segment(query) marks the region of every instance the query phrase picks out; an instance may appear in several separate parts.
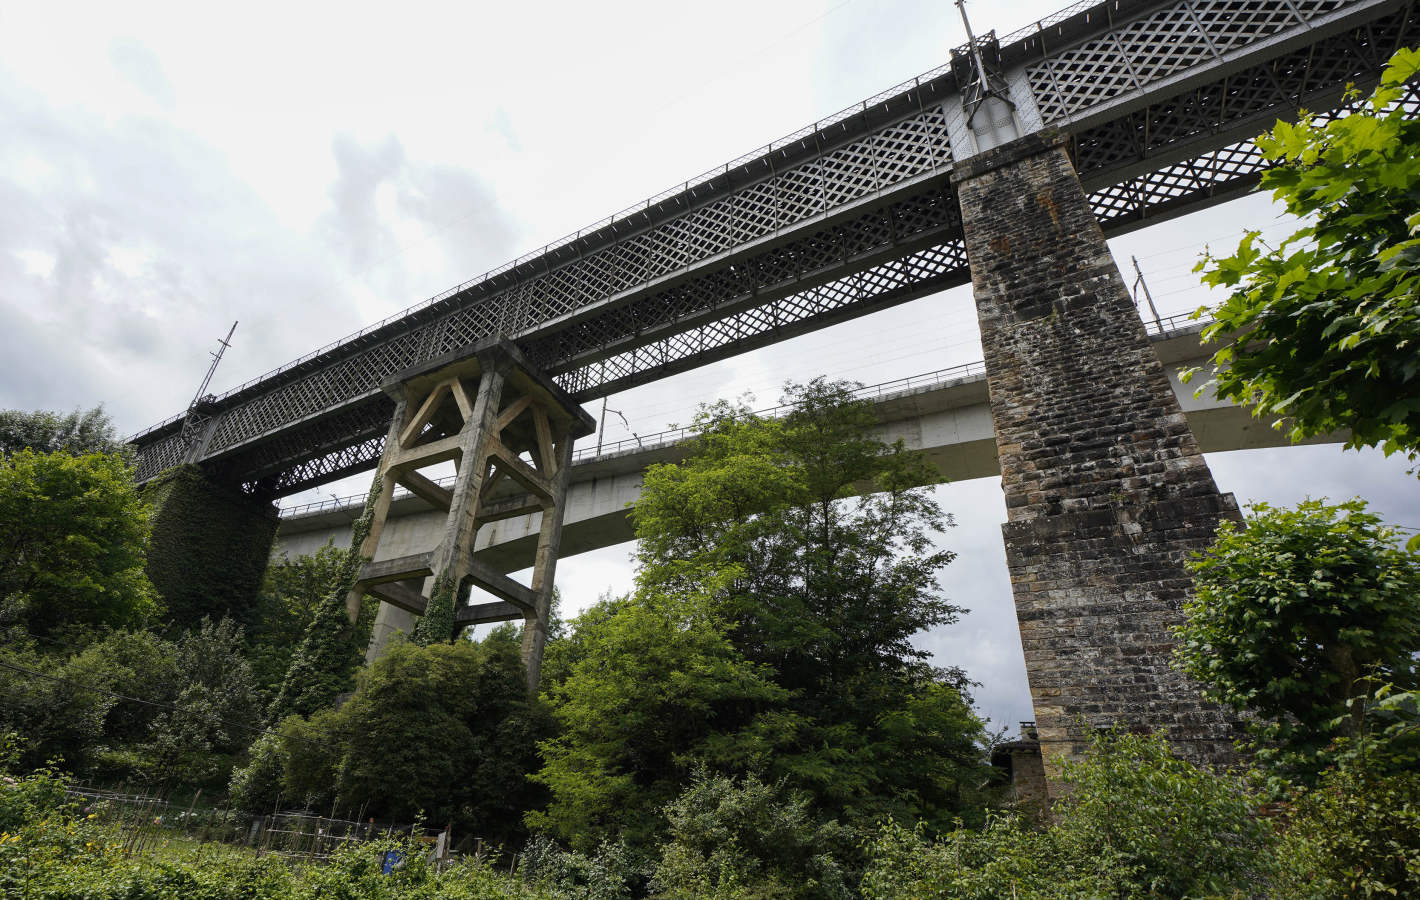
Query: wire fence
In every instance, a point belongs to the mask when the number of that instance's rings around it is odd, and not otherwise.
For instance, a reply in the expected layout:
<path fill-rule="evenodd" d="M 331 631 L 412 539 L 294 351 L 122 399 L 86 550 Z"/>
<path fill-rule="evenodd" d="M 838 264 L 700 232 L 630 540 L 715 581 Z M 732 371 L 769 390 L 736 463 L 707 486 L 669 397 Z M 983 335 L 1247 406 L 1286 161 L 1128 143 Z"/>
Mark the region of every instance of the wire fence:
<path fill-rule="evenodd" d="M 228 802 L 202 805 L 202 790 L 180 800 L 169 794 L 144 794 L 89 786 L 75 785 L 66 790 L 70 798 L 81 805 L 82 813 L 116 829 L 120 849 L 127 855 L 142 855 L 173 839 L 185 839 L 201 845 L 224 844 L 258 855 L 273 854 L 304 863 L 328 860 L 339 848 L 397 838 L 430 844 L 439 859 L 448 859 L 452 854 L 450 829 L 429 829 L 414 825 L 361 821 L 321 815 L 305 810 L 274 811 L 267 814 L 253 814 L 232 808 Z"/>

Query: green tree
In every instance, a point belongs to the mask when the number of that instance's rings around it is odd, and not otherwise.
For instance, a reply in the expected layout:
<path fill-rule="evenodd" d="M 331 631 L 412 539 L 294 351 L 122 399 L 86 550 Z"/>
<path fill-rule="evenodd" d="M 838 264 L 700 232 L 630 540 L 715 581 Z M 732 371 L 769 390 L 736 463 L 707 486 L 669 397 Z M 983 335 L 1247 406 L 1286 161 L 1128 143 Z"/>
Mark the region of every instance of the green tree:
<path fill-rule="evenodd" d="M 714 585 L 709 595 L 732 626 L 731 641 L 748 660 L 772 670 L 774 682 L 791 694 L 784 708 L 796 731 L 769 763 L 766 775 L 809 793 L 819 809 L 854 822 L 896 816 L 944 827 L 965 808 L 979 778 L 981 724 L 971 712 L 961 671 L 932 667 L 911 640 L 924 630 L 953 622 L 960 610 L 940 595 L 935 575 L 954 555 L 934 547 L 932 537 L 952 523 L 925 488 L 940 479 L 920 455 L 875 439 L 873 406 L 852 396 L 853 384 L 820 380 L 787 387 L 781 402 L 790 411 L 779 419 L 759 420 L 725 404 L 702 412 L 703 437 L 683 464 L 649 469 L 636 512 L 640 590 L 676 597 L 697 585 Z"/>
<path fill-rule="evenodd" d="M 490 840 L 508 840 L 521 834 L 520 816 L 541 795 L 525 779 L 535 765 L 537 743 L 548 735 L 548 723 L 537 702 L 528 698 L 518 642 L 513 628 L 499 628 L 481 642 L 460 641 L 421 646 L 401 641 L 363 673 L 357 693 L 339 711 L 345 745 L 340 767 L 340 800 L 347 809 L 362 803 L 400 820 L 412 820 L 421 810 L 439 824 L 457 819 L 463 828 Z"/>
<path fill-rule="evenodd" d="M 279 738 L 265 738 L 254 747 L 250 764 L 232 775 L 233 794 L 250 811 L 268 811 L 279 802 L 405 822 L 422 817 L 440 825 L 451 822 L 460 830 L 495 842 L 520 839 L 522 814 L 541 799 L 541 791 L 525 778 L 535 765 L 538 742 L 549 736 L 550 719 L 536 701 L 528 698 L 516 634 L 512 628 L 498 628 L 482 642 L 459 641 L 422 646 L 398 638 L 359 675 L 356 691 L 339 709 L 322 709 L 308 719 L 291 716 L 278 725 Z"/>
<path fill-rule="evenodd" d="M 124 627 L 149 622 L 159 611 L 156 595 L 144 572 L 148 515 L 132 482 L 131 468 L 117 456 L 96 453 L 74 456 L 64 452 L 40 453 L 28 449 L 0 456 L 0 612 L 10 625 L 19 624 L 41 638 L 55 636 L 59 631 L 99 627 Z"/>
<path fill-rule="evenodd" d="M 340 584 L 349 564 L 349 551 L 327 544 L 313 554 L 281 559 L 268 567 L 257 603 L 255 621 L 247 634 L 246 653 L 256 686 L 268 705 L 278 692 L 293 656 L 318 608 Z"/>
<path fill-rule="evenodd" d="M 772 683 L 766 667 L 747 661 L 730 640 L 728 623 L 701 595 L 671 599 L 649 592 L 602 602 L 574 620 L 574 636 L 581 646 L 567 677 L 547 690 L 561 731 L 541 746 L 544 764 L 534 778 L 552 793 L 547 808 L 528 814 L 529 827 L 555 833 L 581 851 L 591 852 L 602 842 L 623 836 L 636 847 L 648 847 L 664 825 L 659 811 L 679 794 L 697 764 L 711 762 L 720 770 L 762 766 L 781 743 L 781 734 L 793 725 L 782 708 L 788 692 Z"/>
<path fill-rule="evenodd" d="M 145 765 L 157 778 L 189 784 L 225 784 L 238 756 L 243 754 L 260 728 L 261 708 L 243 648 L 242 628 L 229 618 L 217 623 L 204 619 L 195 630 L 182 634 L 175 643 L 173 654 L 180 677 L 170 701 L 171 707 L 157 716 L 144 747 Z"/>
<path fill-rule="evenodd" d="M 1231 289 L 1231 295 L 1212 312 L 1215 322 L 1204 330 L 1204 340 L 1222 343 L 1212 356 L 1218 396 L 1254 406 L 1255 415 L 1282 417 L 1293 440 L 1350 429 L 1350 447 L 1376 446 L 1414 456 L 1420 448 L 1420 206 L 1420 124 L 1399 101 L 1416 95 L 1410 83 L 1420 69 L 1420 50 L 1400 50 L 1385 69 L 1380 86 L 1353 114 L 1327 122 L 1305 115 L 1295 125 L 1283 122 L 1256 140 L 1265 158 L 1278 164 L 1264 173 L 1260 184 L 1305 224 L 1275 248 L 1260 247 L 1257 232 L 1247 234 L 1232 257 L 1206 257 L 1199 265 L 1205 284 Z"/>
<path fill-rule="evenodd" d="M 111 421 L 101 406 L 81 413 L 77 410 L 65 415 L 48 411 L 0 410 L 0 455 L 28 449 L 41 453 L 61 451 L 76 455 L 92 453 L 126 453 L 130 451 L 117 437 Z"/>
<path fill-rule="evenodd" d="M 719 775 L 755 772 L 807 795 L 816 814 L 868 821 L 891 815 L 945 827 L 957 813 L 971 814 L 981 773 L 980 722 L 971 712 L 961 673 L 932 667 L 910 641 L 920 630 L 951 621 L 958 610 L 938 596 L 935 573 L 952 555 L 933 549 L 930 535 L 948 521 L 923 487 L 937 480 L 917 456 L 871 438 L 871 406 L 852 400 L 850 386 L 820 382 L 788 388 L 789 415 L 763 421 L 724 403 L 702 411 L 702 435 L 683 464 L 649 469 L 635 514 L 639 542 L 637 590 L 631 597 L 595 607 L 578 620 L 572 636 L 555 646 L 548 670 L 569 675 L 548 690 L 564 732 L 546 746 L 542 779 L 554 796 L 546 812 L 530 820 L 587 849 L 624 829 L 629 841 L 644 846 L 661 826 L 657 811 L 681 792 L 698 764 Z"/>
<path fill-rule="evenodd" d="M 359 551 L 372 526 L 375 500 L 381 489 L 381 478 L 377 475 L 372 484 L 363 514 L 353 525 L 350 547 L 337 566 L 334 559 L 328 560 L 331 565 L 321 567 L 321 576 L 328 579 L 322 595 L 305 627 L 300 643 L 292 654 L 280 687 L 268 710 L 268 722 L 277 722 L 291 715 L 308 716 L 333 704 L 338 696 L 352 688 L 370 638 L 376 604 L 366 599 L 354 624 L 350 621 L 346 605 L 347 596 L 365 560 Z"/>
<path fill-rule="evenodd" d="M 227 619 L 215 624 L 205 620 L 198 629 L 170 641 L 150 632 L 115 630 L 69 657 L 10 648 L 3 661 L 23 666 L 28 672 L 0 668 L 0 731 L 11 730 L 26 736 L 27 762 L 37 765 L 49 759 L 62 759 L 68 770 L 113 781 L 138 777 L 151 783 L 172 782 L 212 785 L 225 782 L 233 763 L 251 741 L 257 729 L 259 709 L 245 659 L 241 655 L 241 631 L 235 623 Z"/>
<path fill-rule="evenodd" d="M 1190 563 L 1197 593 L 1185 606 L 1185 622 L 1177 631 L 1176 659 L 1183 670 L 1202 684 L 1213 699 L 1259 715 L 1249 724 L 1264 745 L 1263 756 L 1305 775 L 1323 763 L 1318 754 L 1337 737 L 1359 735 L 1373 679 L 1408 689 L 1416 686 L 1420 629 L 1420 555 L 1397 547 L 1395 533 L 1366 510 L 1362 500 L 1332 506 L 1309 500 L 1292 510 L 1254 504 L 1244 527 L 1225 521 L 1209 551 Z"/>

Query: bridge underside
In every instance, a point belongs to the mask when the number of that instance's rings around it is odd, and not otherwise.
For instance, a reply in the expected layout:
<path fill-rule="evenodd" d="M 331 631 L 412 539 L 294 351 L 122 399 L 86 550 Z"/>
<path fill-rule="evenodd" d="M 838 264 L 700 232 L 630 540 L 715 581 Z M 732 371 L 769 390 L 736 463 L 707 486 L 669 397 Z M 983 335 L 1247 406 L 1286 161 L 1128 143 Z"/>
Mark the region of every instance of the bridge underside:
<path fill-rule="evenodd" d="M 184 460 L 199 462 L 214 478 L 266 497 L 281 497 L 376 467 L 394 405 L 377 387 L 394 372 L 491 335 L 510 334 L 524 355 L 582 403 L 967 282 L 969 276 L 952 170 L 972 141 L 953 110 L 960 74 L 944 69 L 757 157 L 747 159 L 510 268 L 219 399 L 199 445 L 184 441 L 178 419 L 138 438 L 142 480 Z M 994 45 L 1026 128 L 1041 122 L 1069 133 L 1068 151 L 1106 235 L 1117 234 L 1238 196 L 1253 188 L 1267 165 L 1248 136 L 1305 108 L 1340 113 L 1345 85 L 1371 83 L 1394 48 L 1420 39 L 1410 3 L 1249 3 L 1247 16 L 1196 0 L 1172 4 L 1112 4 L 1120 19 L 1106 36 L 1073 36 L 1079 14 L 1013 42 Z M 1307 21 L 1283 28 L 1284 9 L 1301 10 Z M 1122 50 L 1115 58 L 1098 49 L 1106 38 Z M 1420 98 L 1413 88 L 1406 106 L 1420 111 Z M 1061 48 L 1037 47 L 1059 34 Z"/>
<path fill-rule="evenodd" d="M 937 377 L 913 377 L 913 387 L 868 388 L 863 396 L 875 398 L 874 411 L 880 424 L 875 436 L 888 442 L 901 439 L 909 449 L 920 452 L 949 483 L 1000 475 L 1000 469 L 985 377 L 978 362 Z M 600 456 L 588 452 L 572 464 L 561 550 L 564 557 L 617 545 L 633 539 L 629 510 L 638 500 L 643 470 L 651 464 L 680 460 L 688 433 L 675 432 L 660 441 L 648 435 L 643 444 L 615 448 Z M 1181 370 L 1207 364 L 1207 356 L 1198 341 L 1198 325 L 1188 325 L 1155 335 L 1152 343 L 1204 452 L 1291 446 L 1285 435 L 1243 409 L 1209 395 L 1198 396 L 1178 378 Z M 366 500 L 362 494 L 339 501 L 326 500 L 284 511 L 275 554 L 293 557 L 314 552 L 329 542 L 345 547 L 349 542 L 351 525 Z M 402 556 L 425 552 L 440 543 L 444 521 L 444 511 L 411 492 L 394 496 L 386 528 L 390 542 L 383 555 Z M 537 541 L 541 523 L 537 514 L 499 520 L 479 534 L 477 558 L 504 575 L 525 568 Z M 1331 444 L 1346 439 L 1338 434 L 1318 441 Z"/>
<path fill-rule="evenodd" d="M 1008 516 L 1003 533 L 1047 778 L 1085 746 L 1089 733 L 1121 723 L 1162 733 L 1180 756 L 1217 765 L 1231 761 L 1234 721 L 1170 665 L 1167 647 L 1193 583 L 1186 563 L 1238 509 L 1213 481 L 1191 423 L 1110 256 L 1106 236 L 1227 199 L 1256 184 L 1266 164 L 1248 136 L 1306 107 L 1344 114 L 1346 84 L 1372 82 L 1393 50 L 1417 37 L 1410 4 L 1380 0 L 1106 0 L 1002 42 L 990 35 L 953 55 L 953 64 L 667 194 L 204 406 L 201 422 L 174 420 L 140 437 L 140 478 L 185 461 L 258 496 L 281 496 L 375 466 L 446 507 L 442 541 L 427 553 L 382 561 L 374 531 L 353 600 L 368 589 L 390 610 L 449 612 L 448 626 L 519 612 L 537 642 L 559 545 L 580 402 L 972 280 L 989 386 L 985 429 L 999 462 Z M 539 499 L 541 529 L 531 591 L 476 561 L 475 535 L 501 521 L 493 465 Z M 482 349 L 491 345 L 545 386 L 504 408 L 501 367 Z M 524 408 L 541 415 L 530 465 L 501 443 Z M 452 492 L 409 470 L 447 453 L 463 461 Z M 485 615 L 447 595 L 475 581 L 500 598 Z M 447 391 L 462 411 L 439 424 L 409 410 L 410 390 L 432 411 Z M 390 484 L 374 509 L 380 526 L 393 496 Z M 380 391 L 398 371 L 407 373 L 391 398 Z M 1420 113 L 1420 92 L 1412 85 L 1405 109 Z M 534 653 L 529 656 L 529 688 L 538 685 Z M 430 615 L 420 627 L 445 629 Z"/>

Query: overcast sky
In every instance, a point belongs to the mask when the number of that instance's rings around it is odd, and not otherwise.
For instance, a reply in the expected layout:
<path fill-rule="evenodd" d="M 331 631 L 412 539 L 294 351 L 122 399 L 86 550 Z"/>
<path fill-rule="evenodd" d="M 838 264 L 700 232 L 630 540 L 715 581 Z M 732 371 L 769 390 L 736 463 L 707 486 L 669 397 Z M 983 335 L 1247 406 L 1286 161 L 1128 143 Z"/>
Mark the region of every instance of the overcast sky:
<path fill-rule="evenodd" d="M 11 3 L 0 10 L 0 407 L 70 409 L 104 403 L 125 435 L 185 408 L 216 344 L 234 319 L 242 322 L 212 387 L 221 391 L 947 60 L 965 34 L 950 0 L 797 0 L 716 2 L 269 4 Z M 749 393 L 771 406 L 784 380 L 827 375 L 874 383 L 981 358 L 970 292 L 963 287 L 610 399 L 640 435 L 688 420 L 697 401 Z M 942 664 L 963 665 L 978 682 L 977 703 L 998 724 L 1032 717 L 999 530 L 1005 514 L 997 478 L 939 488 L 957 523 L 943 541 L 960 556 L 941 576 L 945 592 L 972 612 L 958 624 L 921 637 Z M 1398 525 L 1420 525 L 1420 483 L 1396 460 L 1324 447 L 1211 455 L 1219 486 L 1247 500 L 1293 503 L 1305 496 L 1365 496 Z M 1285 229 L 1266 199 L 1254 197 L 1112 241 L 1117 261 L 1137 254 L 1165 315 L 1208 301 L 1189 270 L 1205 242 L 1227 245 L 1244 226 Z M 562 560 L 558 579 L 570 612 L 631 583 L 628 545 Z M 1006 33 L 1056 10 L 1058 2 L 971 4 L 974 28 Z M 615 416 L 608 440 L 626 435 Z"/>

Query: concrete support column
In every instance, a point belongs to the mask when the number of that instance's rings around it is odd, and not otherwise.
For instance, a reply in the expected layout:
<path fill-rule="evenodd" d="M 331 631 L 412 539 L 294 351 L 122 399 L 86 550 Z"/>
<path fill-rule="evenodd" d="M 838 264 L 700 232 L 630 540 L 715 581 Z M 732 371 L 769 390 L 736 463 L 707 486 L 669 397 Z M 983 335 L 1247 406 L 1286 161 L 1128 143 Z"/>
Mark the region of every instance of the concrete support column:
<path fill-rule="evenodd" d="M 536 553 L 531 588 L 536 598 L 535 615 L 525 616 L 522 650 L 523 658 L 527 662 L 528 690 L 535 693 L 540 677 L 540 667 L 547 636 L 547 626 L 551 610 L 556 565 L 560 550 L 562 535 L 562 519 L 569 482 L 573 440 L 567 437 L 553 443 L 548 457 L 552 470 L 549 475 L 553 498 L 552 508 L 543 510 Z"/>
<path fill-rule="evenodd" d="M 377 472 L 381 479 L 380 492 L 370 501 L 374 506 L 370 529 L 358 550 L 362 558 L 373 559 L 378 549 L 395 489 L 395 482 L 382 467 Z M 393 386 L 388 392 L 396 399 L 396 407 L 392 417 L 392 423 L 386 438 L 386 448 L 397 444 L 407 417 L 407 400 L 403 386 Z M 353 588 L 347 593 L 346 605 L 347 615 L 352 625 L 358 620 L 363 592 Z"/>
<path fill-rule="evenodd" d="M 373 513 L 372 530 L 361 551 L 370 561 L 362 568 L 350 597 L 354 610 L 367 593 L 382 601 L 374 640 L 382 644 L 392 629 L 378 624 L 424 614 L 431 600 L 452 597 L 455 611 L 451 639 L 469 625 L 524 619 L 523 654 L 530 692 L 537 689 L 562 525 L 573 441 L 594 430 L 594 421 L 559 386 L 532 368 L 511 343 L 489 341 L 403 372 L 386 389 L 400 401 L 380 465 L 384 483 Z M 534 555 L 526 562 L 535 569 L 531 587 L 523 586 L 475 557 L 476 538 L 482 525 L 540 512 L 541 534 Z M 397 484 L 431 506 L 447 513 L 440 543 L 432 551 L 393 557 L 379 553 L 391 496 Z M 420 470 L 452 460 L 457 472 L 452 488 L 443 487 Z M 468 604 L 468 595 L 477 588 L 496 600 Z M 367 659 L 380 652 L 373 642 Z"/>
<path fill-rule="evenodd" d="M 1147 336 L 1059 138 L 1032 134 L 958 165 L 957 182 L 980 325 L 1008 519 L 1003 531 L 1042 753 L 1052 783 L 1061 759 L 1080 753 L 1091 730 L 1116 726 L 1165 734 L 1181 757 L 1222 764 L 1232 760 L 1233 727 L 1223 710 L 1202 700 L 1198 688 L 1170 667 L 1171 627 L 1181 622 L 1181 606 L 1192 586 L 1184 561 L 1209 544 L 1220 519 L 1238 516 L 1234 499 L 1219 492 Z"/>

